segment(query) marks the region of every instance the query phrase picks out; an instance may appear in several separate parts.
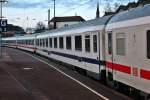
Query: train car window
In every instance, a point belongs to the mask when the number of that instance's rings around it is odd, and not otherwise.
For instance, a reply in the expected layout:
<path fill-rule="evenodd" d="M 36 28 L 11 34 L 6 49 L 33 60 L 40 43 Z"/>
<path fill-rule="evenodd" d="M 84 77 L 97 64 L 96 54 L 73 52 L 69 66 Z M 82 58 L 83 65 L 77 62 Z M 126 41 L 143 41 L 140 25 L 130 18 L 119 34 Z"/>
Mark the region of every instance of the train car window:
<path fill-rule="evenodd" d="M 86 52 L 90 52 L 90 35 L 86 35 L 85 38 L 85 50 Z"/>
<path fill-rule="evenodd" d="M 29 43 L 27 39 L 26 43 L 27 42 L 27 45 L 30 45 L 28 43 Z"/>
<path fill-rule="evenodd" d="M 29 45 L 30 44 L 30 40 L 27 40 L 27 44 Z"/>
<path fill-rule="evenodd" d="M 26 41 L 27 40 L 23 40 L 23 44 L 25 45 Z"/>
<path fill-rule="evenodd" d="M 33 39 L 33 45 L 34 45 L 36 41 Z"/>
<path fill-rule="evenodd" d="M 30 45 L 34 44 L 33 43 L 33 40 L 30 40 Z"/>
<path fill-rule="evenodd" d="M 35 41 L 35 45 L 38 45 L 38 40 L 36 39 Z"/>
<path fill-rule="evenodd" d="M 34 40 L 32 40 L 32 45 L 34 45 Z"/>
<path fill-rule="evenodd" d="M 55 36 L 54 41 L 54 48 L 57 48 L 57 38 Z"/>
<path fill-rule="evenodd" d="M 62 50 L 64 47 L 63 37 L 59 37 L 59 46 Z"/>
<path fill-rule="evenodd" d="M 31 43 L 31 41 L 29 39 L 28 42 L 29 46 Z"/>
<path fill-rule="evenodd" d="M 32 39 L 31 41 L 30 39 L 30 45 L 34 44 L 33 43 Z"/>
<path fill-rule="evenodd" d="M 38 39 L 39 43 L 38 47 L 39 45 L 40 47 L 40 39 Z"/>
<path fill-rule="evenodd" d="M 71 40 L 71 36 L 67 36 L 69 37 L 66 37 L 66 48 L 67 50 L 71 50 L 71 49 L 72 45 L 71 47 L 72 41 Z"/>
<path fill-rule="evenodd" d="M 110 31 L 108 34 L 108 54 L 111 55 L 112 53 L 112 33 Z"/>
<path fill-rule="evenodd" d="M 39 38 L 40 42 L 40 48 L 42 45 L 42 40 L 40 39 Z"/>
<path fill-rule="evenodd" d="M 29 40 L 27 40 L 27 45 L 29 45 Z"/>
<path fill-rule="evenodd" d="M 125 33 L 117 33 L 116 36 L 116 54 L 119 55 L 123 55 L 124 57 L 125 53 Z"/>
<path fill-rule="evenodd" d="M 147 58 L 150 59 L 150 30 L 148 30 L 147 33 Z"/>
<path fill-rule="evenodd" d="M 41 39 L 43 40 L 43 47 L 45 47 L 45 39 Z"/>
<path fill-rule="evenodd" d="M 37 39 L 37 46 L 39 46 L 39 39 Z"/>
<path fill-rule="evenodd" d="M 51 49 L 52 47 L 52 38 L 49 38 L 49 45 Z"/>
<path fill-rule="evenodd" d="M 30 40 L 30 45 L 32 45 L 32 40 Z"/>
<path fill-rule="evenodd" d="M 93 52 L 96 53 L 97 51 L 97 35 L 93 35 Z"/>
<path fill-rule="evenodd" d="M 83 51 L 82 50 L 82 36 L 75 36 L 75 50 Z"/>
<path fill-rule="evenodd" d="M 30 45 L 32 45 L 32 40 L 30 40 Z"/>
<path fill-rule="evenodd" d="M 46 47 L 48 47 L 48 38 L 46 38 Z"/>

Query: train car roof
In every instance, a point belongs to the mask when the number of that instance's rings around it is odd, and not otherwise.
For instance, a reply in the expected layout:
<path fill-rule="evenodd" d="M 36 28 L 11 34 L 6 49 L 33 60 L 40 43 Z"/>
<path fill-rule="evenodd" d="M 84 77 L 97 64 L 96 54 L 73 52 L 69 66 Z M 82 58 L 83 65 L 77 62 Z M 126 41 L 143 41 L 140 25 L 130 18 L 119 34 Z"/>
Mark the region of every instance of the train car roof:
<path fill-rule="evenodd" d="M 111 15 L 109 16 L 105 16 L 95 19 L 84 22 L 78 23 L 80 24 L 76 24 L 66 27 L 65 27 L 58 29 L 47 31 L 42 33 L 38 33 L 30 35 L 18 36 L 6 38 L 3 39 L 11 39 L 9 40 L 16 39 L 17 37 L 18 41 L 20 39 L 32 39 L 33 37 L 37 37 L 41 38 L 47 36 L 49 36 L 51 34 L 52 36 L 61 35 L 73 33 L 76 33 L 89 31 L 93 31 L 102 30 L 100 29 L 104 28 L 104 24 L 105 26 L 111 17 Z"/>
<path fill-rule="evenodd" d="M 16 37 L 8 37 L 6 38 L 2 38 L 2 40 L 16 40 Z"/>
<path fill-rule="evenodd" d="M 25 39 L 31 39 L 35 38 L 36 34 L 30 34 L 32 35 L 28 35 L 20 36 L 17 38 L 18 40 Z"/>
<path fill-rule="evenodd" d="M 134 8 L 126 11 L 121 12 L 117 14 L 112 17 L 108 24 L 115 23 L 115 22 L 119 22 L 123 21 L 130 20 L 143 17 L 150 16 L 150 4 L 147 4 L 147 5 L 136 7 L 138 8 Z"/>
<path fill-rule="evenodd" d="M 65 27 L 58 29 L 47 31 L 43 33 L 38 34 L 38 37 L 44 35 L 50 35 L 48 34 L 55 35 L 60 35 L 69 34 L 71 33 L 69 32 L 74 33 L 72 32 L 77 33 L 85 31 L 92 31 L 92 29 L 95 30 L 102 30 L 103 27 L 104 29 L 104 25 L 106 25 L 108 21 L 111 17 L 112 16 L 105 16 L 95 19 L 84 22 L 78 23 L 80 24 L 76 24 L 66 27 Z"/>

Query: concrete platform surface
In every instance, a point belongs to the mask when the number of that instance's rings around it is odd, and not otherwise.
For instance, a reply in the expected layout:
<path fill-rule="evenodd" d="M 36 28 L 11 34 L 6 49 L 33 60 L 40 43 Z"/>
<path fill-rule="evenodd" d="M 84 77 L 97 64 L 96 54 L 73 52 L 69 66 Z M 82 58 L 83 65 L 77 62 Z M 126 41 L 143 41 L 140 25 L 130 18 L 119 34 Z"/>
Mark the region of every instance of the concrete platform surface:
<path fill-rule="evenodd" d="M 0 100 L 104 100 L 108 99 L 113 100 L 126 100 L 130 99 L 125 96 L 122 96 L 115 93 L 112 94 L 112 89 L 111 91 L 102 89 L 94 90 L 93 88 L 91 91 L 85 83 L 85 87 L 74 80 L 64 75 L 48 65 L 38 60 L 19 50 L 14 49 L 10 48 L 3 48 L 3 58 L 0 58 Z M 104 94 L 100 93 L 99 90 L 104 92 Z M 93 82 L 89 80 L 89 84 Z M 95 87 L 94 85 L 93 83 L 93 87 Z M 83 80 L 84 82 L 84 77 Z"/>

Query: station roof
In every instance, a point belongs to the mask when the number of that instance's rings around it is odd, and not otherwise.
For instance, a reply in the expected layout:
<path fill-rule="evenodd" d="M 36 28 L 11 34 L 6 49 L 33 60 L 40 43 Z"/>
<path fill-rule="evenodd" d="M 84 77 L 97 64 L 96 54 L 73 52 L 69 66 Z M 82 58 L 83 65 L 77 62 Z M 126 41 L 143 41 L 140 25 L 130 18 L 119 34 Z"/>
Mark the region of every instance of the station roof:
<path fill-rule="evenodd" d="M 64 17 L 54 17 L 49 21 L 51 22 L 55 22 L 53 21 L 60 22 L 66 22 L 79 21 L 86 21 L 80 16 L 66 16 Z"/>
<path fill-rule="evenodd" d="M 112 17 L 113 18 L 109 21 L 110 25 L 111 23 L 120 22 L 122 21 L 134 19 L 142 17 L 150 16 L 150 4 L 147 4 L 147 5 L 136 7 L 138 8 L 135 8 L 125 11 L 118 13 Z"/>

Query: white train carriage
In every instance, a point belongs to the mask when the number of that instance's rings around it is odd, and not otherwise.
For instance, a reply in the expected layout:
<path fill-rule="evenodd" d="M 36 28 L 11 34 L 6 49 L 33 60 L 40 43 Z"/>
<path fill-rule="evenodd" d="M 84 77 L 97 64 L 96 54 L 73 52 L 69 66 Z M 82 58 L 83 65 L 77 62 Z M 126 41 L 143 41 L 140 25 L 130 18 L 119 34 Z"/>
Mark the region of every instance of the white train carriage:
<path fill-rule="evenodd" d="M 18 48 L 24 50 L 31 51 L 32 52 L 36 52 L 35 41 L 35 35 L 27 35 L 25 36 L 19 36 L 4 38 L 2 40 L 4 45 L 9 47 Z"/>
<path fill-rule="evenodd" d="M 102 64 L 104 63 L 102 63 L 104 59 L 103 50 L 103 37 L 105 30 L 105 26 L 108 20 L 111 16 L 106 16 L 101 18 L 92 20 L 69 27 L 56 30 L 48 32 L 45 33 L 37 36 L 37 53 L 41 53 L 40 54 L 51 58 L 56 60 L 64 62 L 82 69 L 90 76 L 91 76 L 97 79 L 101 79 L 99 78 L 105 76 L 104 70 L 105 70 L 104 66 Z"/>
<path fill-rule="evenodd" d="M 122 83 L 132 87 L 138 90 L 140 90 L 146 93 L 150 94 L 150 5 L 147 5 L 143 6 L 119 13 L 113 16 L 109 22 L 106 28 L 107 33 L 105 34 L 106 52 L 105 50 L 106 58 L 106 63 L 107 75 L 109 83 L 110 84 L 120 86 L 116 83 Z"/>
<path fill-rule="evenodd" d="M 3 46 L 11 47 L 16 48 L 17 48 L 17 44 L 16 46 L 17 42 L 17 38 L 15 37 L 11 37 L 7 38 L 2 38 L 2 42 Z"/>
<path fill-rule="evenodd" d="M 17 48 L 29 51 L 34 52 L 36 52 L 36 44 L 35 46 L 36 42 L 35 39 L 36 35 L 27 35 L 23 36 L 18 36 L 17 39 Z"/>

